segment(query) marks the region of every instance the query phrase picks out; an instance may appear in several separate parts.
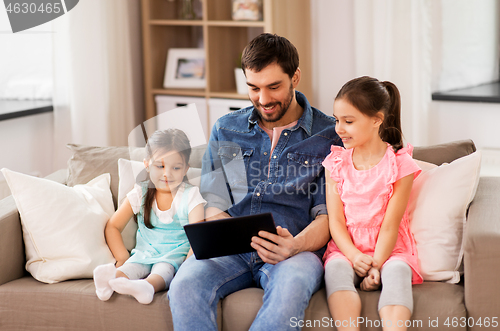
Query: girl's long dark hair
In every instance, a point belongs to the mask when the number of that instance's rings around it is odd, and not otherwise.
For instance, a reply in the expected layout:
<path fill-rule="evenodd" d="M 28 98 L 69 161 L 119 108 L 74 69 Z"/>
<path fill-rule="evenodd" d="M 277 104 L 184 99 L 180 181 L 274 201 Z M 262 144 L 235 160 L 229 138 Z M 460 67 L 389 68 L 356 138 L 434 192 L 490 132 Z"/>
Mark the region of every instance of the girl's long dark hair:
<path fill-rule="evenodd" d="M 175 129 L 163 130 L 155 131 L 149 138 L 146 144 L 146 155 L 145 159 L 151 162 L 155 156 L 160 156 L 171 151 L 177 151 L 183 158 L 186 165 L 188 165 L 191 152 L 191 148 L 189 140 L 185 133 L 181 130 Z M 147 190 L 143 205 L 144 217 L 144 223 L 149 229 L 154 227 L 151 223 L 151 213 L 153 202 L 155 198 L 156 189 L 150 178 L 148 176 Z M 186 176 L 183 181 L 187 181 Z"/>
<path fill-rule="evenodd" d="M 376 116 L 378 112 L 382 112 L 384 116 L 383 122 L 379 129 L 379 135 L 383 141 L 389 143 L 396 152 L 403 147 L 403 138 L 401 126 L 401 100 L 399 91 L 395 85 L 388 81 L 381 82 L 375 78 L 364 76 L 351 80 L 345 84 L 338 93 L 335 99 L 344 99 L 361 112 L 366 115 L 372 117 Z"/>

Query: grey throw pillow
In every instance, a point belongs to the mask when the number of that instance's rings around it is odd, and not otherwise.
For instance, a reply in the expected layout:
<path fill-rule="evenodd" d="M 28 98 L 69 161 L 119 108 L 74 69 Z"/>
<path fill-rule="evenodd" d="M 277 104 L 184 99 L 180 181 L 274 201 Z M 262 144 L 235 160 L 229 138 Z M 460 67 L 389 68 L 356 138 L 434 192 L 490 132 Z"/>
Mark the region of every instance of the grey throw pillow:
<path fill-rule="evenodd" d="M 144 148 L 138 148 L 133 150 L 131 159 L 129 148 L 125 146 L 119 147 L 105 147 L 89 146 L 74 144 L 68 144 L 67 146 L 73 153 L 72 157 L 68 160 L 68 174 L 67 185 L 71 187 L 78 184 L 85 184 L 94 178 L 104 173 L 109 173 L 111 176 L 111 191 L 113 196 L 113 200 L 116 209 L 117 203 L 119 177 L 118 172 L 118 159 L 122 158 L 125 159 L 142 160 L 144 156 Z"/>

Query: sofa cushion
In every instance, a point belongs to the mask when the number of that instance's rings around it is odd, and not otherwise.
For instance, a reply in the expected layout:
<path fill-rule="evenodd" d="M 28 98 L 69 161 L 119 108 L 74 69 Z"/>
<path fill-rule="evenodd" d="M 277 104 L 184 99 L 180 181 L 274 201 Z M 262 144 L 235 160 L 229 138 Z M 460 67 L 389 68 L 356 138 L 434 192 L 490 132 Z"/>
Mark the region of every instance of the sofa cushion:
<path fill-rule="evenodd" d="M 422 147 L 415 147 L 413 153 L 414 159 L 420 160 L 432 163 L 438 165 L 445 163 L 450 163 L 456 159 L 470 154 L 476 151 L 476 148 L 472 140 L 461 140 L 448 143 Z"/>
<path fill-rule="evenodd" d="M 152 303 L 148 305 L 141 305 L 131 296 L 114 294 L 106 303 L 97 298 L 94 285 L 92 280 L 75 280 L 67 281 L 56 284 L 42 284 L 30 277 L 25 277 L 4 285 L 0 287 L 0 320 L 3 328 L 10 330 L 157 330 L 173 330 L 170 311 L 165 291 L 156 294 Z"/>
<path fill-rule="evenodd" d="M 417 160 L 423 171 L 414 182 L 408 206 L 408 210 L 410 218 L 410 226 L 415 238 L 419 259 L 420 270 L 424 280 L 437 281 L 445 281 L 456 283 L 460 281 L 461 266 L 463 255 L 463 235 L 466 219 L 467 208 L 473 199 L 478 185 L 481 155 L 479 151 L 458 159 L 448 164 L 429 167 Z"/>
<path fill-rule="evenodd" d="M 454 319 L 466 318 L 466 310 L 464 304 L 464 287 L 460 285 L 432 282 L 425 282 L 422 284 L 413 286 L 414 311 L 412 317 L 412 322 L 413 330 L 429 329 L 438 330 L 447 328 L 443 324 L 448 317 L 450 322 Z M 222 302 L 222 315 L 223 330 L 239 331 L 248 330 L 262 304 L 263 290 L 256 288 L 248 288 L 229 295 Z M 291 316 L 290 321 L 290 326 L 304 325 L 303 330 L 328 330 L 330 326 L 335 325 L 328 308 L 325 289 L 323 288 L 313 295 L 305 312 L 304 320 Z M 380 318 L 377 310 L 380 291 L 366 292 L 358 290 L 362 303 L 361 315 L 364 319 L 360 325 L 362 330 L 381 330 L 380 323 Z M 429 323 L 438 319 L 439 327 L 430 327 Z M 465 330 L 467 329 L 458 327 L 453 330 Z"/>
<path fill-rule="evenodd" d="M 71 187 L 78 184 L 84 184 L 101 174 L 105 173 L 109 173 L 111 177 L 111 182 L 110 186 L 115 206 L 117 205 L 118 189 L 119 176 L 118 175 L 118 159 L 121 158 L 131 159 L 128 147 L 104 147 L 88 146 L 73 144 L 66 145 L 73 153 L 67 164 L 68 166 L 68 176 L 67 185 Z M 132 160 L 135 156 L 138 160 L 142 160 L 138 154 L 136 157 L 135 153 L 142 154 L 139 148 L 137 152 L 133 152 Z"/>
<path fill-rule="evenodd" d="M 114 212 L 113 204 L 109 186 L 110 174 L 103 174 L 84 185 L 77 185 L 71 188 L 59 183 L 46 179 L 34 177 L 4 169 L 2 171 L 12 192 L 21 220 L 27 261 L 26 268 L 38 281 L 49 283 L 53 283 L 69 279 L 92 277 L 92 271 L 98 265 L 115 261 L 105 241 L 104 232 L 105 224 Z"/>
<path fill-rule="evenodd" d="M 99 300 L 95 294 L 94 282 L 90 279 L 78 280 L 71 280 L 55 284 L 46 284 L 38 282 L 31 277 L 27 276 L 0 286 L 0 325 L 2 330 L 37 330 L 41 331 L 66 330 L 93 330 L 98 331 L 121 330 L 139 330 L 158 331 L 173 330 L 171 314 L 166 291 L 157 292 L 151 304 L 141 305 L 131 296 L 115 294 L 106 302 Z M 221 303 L 218 307 L 218 322 L 221 326 Z"/>

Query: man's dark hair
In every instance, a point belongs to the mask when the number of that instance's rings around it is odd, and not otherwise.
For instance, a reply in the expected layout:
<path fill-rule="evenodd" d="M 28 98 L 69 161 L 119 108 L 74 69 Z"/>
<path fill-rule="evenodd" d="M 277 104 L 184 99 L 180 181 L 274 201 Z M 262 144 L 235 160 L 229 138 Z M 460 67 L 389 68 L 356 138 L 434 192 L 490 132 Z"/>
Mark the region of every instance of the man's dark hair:
<path fill-rule="evenodd" d="M 292 78 L 296 71 L 299 65 L 299 57 L 298 52 L 294 45 L 287 39 L 275 34 L 263 33 L 252 40 L 244 49 L 242 55 L 242 68 L 245 73 L 247 69 L 258 72 L 273 63 L 277 63 L 288 76 Z"/>

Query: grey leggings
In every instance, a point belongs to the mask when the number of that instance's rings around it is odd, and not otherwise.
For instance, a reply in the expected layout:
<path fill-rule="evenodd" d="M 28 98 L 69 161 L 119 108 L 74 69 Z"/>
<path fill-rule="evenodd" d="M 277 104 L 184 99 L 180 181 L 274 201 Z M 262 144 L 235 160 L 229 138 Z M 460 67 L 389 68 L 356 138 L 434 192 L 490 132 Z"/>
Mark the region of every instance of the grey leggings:
<path fill-rule="evenodd" d="M 164 262 L 159 262 L 153 265 L 149 264 L 143 264 L 131 262 L 127 263 L 116 269 L 127 275 L 128 279 L 133 280 L 142 279 L 146 277 L 150 274 L 155 274 L 160 276 L 164 279 L 165 283 L 165 290 L 169 287 L 175 273 L 175 268 L 171 264 Z"/>
<path fill-rule="evenodd" d="M 378 310 L 389 305 L 399 305 L 407 307 L 413 313 L 412 278 L 412 271 L 408 264 L 399 260 L 394 260 L 386 263 L 381 270 L 381 275 L 382 291 L 379 299 Z M 327 298 L 336 291 L 347 290 L 356 292 L 355 286 L 358 286 L 362 280 L 354 271 L 350 263 L 342 259 L 332 259 L 325 265 L 325 280 L 326 284 Z"/>

